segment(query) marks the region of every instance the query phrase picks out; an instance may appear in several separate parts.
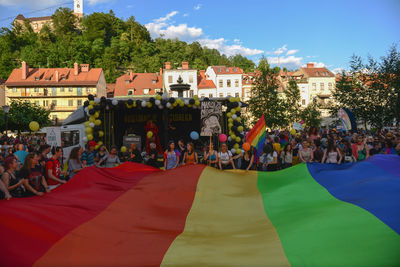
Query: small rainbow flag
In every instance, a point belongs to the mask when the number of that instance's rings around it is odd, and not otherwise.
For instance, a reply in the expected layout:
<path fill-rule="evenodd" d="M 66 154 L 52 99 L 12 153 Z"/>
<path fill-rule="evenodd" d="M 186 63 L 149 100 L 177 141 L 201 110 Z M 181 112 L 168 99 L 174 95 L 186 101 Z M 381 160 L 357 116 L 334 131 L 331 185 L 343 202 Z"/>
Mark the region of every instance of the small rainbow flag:
<path fill-rule="evenodd" d="M 266 139 L 266 126 L 264 117 L 264 113 L 262 116 L 255 125 L 252 130 L 247 133 L 246 138 L 246 142 L 256 149 L 255 160 L 256 160 L 261 156 L 263 147 Z"/>

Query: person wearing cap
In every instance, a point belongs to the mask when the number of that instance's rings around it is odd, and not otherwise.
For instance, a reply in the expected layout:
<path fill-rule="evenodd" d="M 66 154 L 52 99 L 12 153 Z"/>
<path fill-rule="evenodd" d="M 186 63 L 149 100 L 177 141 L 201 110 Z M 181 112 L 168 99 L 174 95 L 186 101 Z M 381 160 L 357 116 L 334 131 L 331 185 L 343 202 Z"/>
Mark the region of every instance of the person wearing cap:
<path fill-rule="evenodd" d="M 94 150 L 95 150 L 95 146 L 97 145 L 95 141 L 90 141 L 87 146 L 87 150 L 83 153 L 82 154 L 82 162 L 84 167 L 87 167 L 95 165 L 95 158 L 96 154 Z"/>

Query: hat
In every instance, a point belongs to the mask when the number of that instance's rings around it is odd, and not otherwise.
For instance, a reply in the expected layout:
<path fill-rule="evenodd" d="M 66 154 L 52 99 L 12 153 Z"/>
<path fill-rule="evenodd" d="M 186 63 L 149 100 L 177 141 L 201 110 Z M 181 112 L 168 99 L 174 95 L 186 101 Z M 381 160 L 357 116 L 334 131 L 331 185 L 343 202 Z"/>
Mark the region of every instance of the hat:
<path fill-rule="evenodd" d="M 88 143 L 89 147 L 92 147 L 97 145 L 95 141 L 91 141 Z"/>

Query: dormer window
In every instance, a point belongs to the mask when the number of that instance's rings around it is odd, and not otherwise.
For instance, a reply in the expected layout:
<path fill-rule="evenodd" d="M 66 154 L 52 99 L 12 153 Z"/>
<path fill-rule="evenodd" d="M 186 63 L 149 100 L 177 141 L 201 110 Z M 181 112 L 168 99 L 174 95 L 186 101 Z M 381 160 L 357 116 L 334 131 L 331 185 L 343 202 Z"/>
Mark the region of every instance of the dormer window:
<path fill-rule="evenodd" d="M 133 95 L 133 90 L 129 90 L 127 95 L 129 95 L 127 96 Z"/>
<path fill-rule="evenodd" d="M 39 77 L 35 77 L 35 81 L 38 81 L 39 79 Z"/>
<path fill-rule="evenodd" d="M 126 80 L 126 84 L 129 84 L 131 82 L 128 80 Z"/>
<path fill-rule="evenodd" d="M 153 80 L 152 83 L 155 84 L 156 82 L 156 80 Z"/>
<path fill-rule="evenodd" d="M 226 68 L 226 72 L 229 72 L 229 68 Z"/>

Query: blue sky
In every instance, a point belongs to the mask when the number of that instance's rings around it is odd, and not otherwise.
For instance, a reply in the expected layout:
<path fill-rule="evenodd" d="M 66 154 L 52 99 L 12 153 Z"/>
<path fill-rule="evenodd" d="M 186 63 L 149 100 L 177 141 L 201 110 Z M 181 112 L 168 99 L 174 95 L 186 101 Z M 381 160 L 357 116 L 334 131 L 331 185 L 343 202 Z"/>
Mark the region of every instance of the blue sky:
<path fill-rule="evenodd" d="M 138 22 L 147 26 L 153 37 L 163 34 L 167 37 L 177 37 L 188 42 L 197 41 L 206 46 L 218 49 L 228 55 L 239 53 L 248 57 L 257 62 L 261 56 L 267 57 L 272 65 L 280 64 L 293 70 L 309 62 L 327 66 L 330 70 L 347 69 L 350 57 L 354 53 L 365 58 L 369 55 L 375 58 L 385 55 L 391 44 L 400 44 L 400 0 L 393 0 L 345 1 L 341 0 L 333 1 L 264 1 L 260 0 L 234 1 L 221 0 L 217 1 L 183 1 L 171 0 L 167 1 L 107 0 L 84 0 L 84 12 L 88 14 L 98 11 L 108 12 L 112 8 L 118 17 L 127 18 L 133 15 Z M 30 16 L 50 15 L 60 3 L 73 9 L 72 0 L 43 0 L 39 1 L 25 0 L 0 0 L 0 26 L 8 26 L 12 19 L 6 19 L 21 13 Z M 36 10 L 51 7 L 42 11 Z M 27 12 L 38 11 L 34 13 Z"/>

